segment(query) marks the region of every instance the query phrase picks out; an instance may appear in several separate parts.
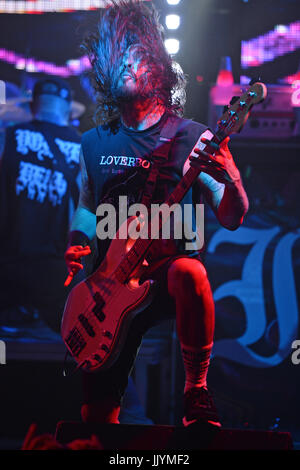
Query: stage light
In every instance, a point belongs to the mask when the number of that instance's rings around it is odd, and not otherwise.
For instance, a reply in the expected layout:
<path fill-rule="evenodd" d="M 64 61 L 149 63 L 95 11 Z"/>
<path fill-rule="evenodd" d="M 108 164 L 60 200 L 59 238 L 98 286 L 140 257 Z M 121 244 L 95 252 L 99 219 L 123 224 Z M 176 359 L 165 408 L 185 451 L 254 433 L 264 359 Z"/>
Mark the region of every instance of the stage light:
<path fill-rule="evenodd" d="M 15 68 L 20 70 L 24 70 L 26 66 L 26 62 L 25 59 L 20 59 L 16 61 Z"/>
<path fill-rule="evenodd" d="M 176 29 L 179 27 L 180 23 L 180 18 L 178 15 L 172 14 L 171 15 L 167 15 L 165 20 L 167 28 L 170 29 Z"/>
<path fill-rule="evenodd" d="M 251 67 L 257 67 L 266 62 L 270 62 L 279 57 L 293 52 L 299 50 L 300 21 L 299 20 L 286 25 L 281 24 L 275 25 L 274 29 L 266 32 L 262 35 L 241 42 L 241 64 L 243 69 Z"/>
<path fill-rule="evenodd" d="M 287 25 L 279 24 L 275 26 L 274 29 L 278 34 L 284 34 L 288 33 L 288 27 Z"/>
<path fill-rule="evenodd" d="M 0 104 L 6 104 L 6 85 L 4 81 L 0 80 Z"/>
<path fill-rule="evenodd" d="M 4 0 L 0 0 L 0 13 L 32 14 L 52 12 L 68 12 L 82 10 L 94 10 L 105 7 L 110 3 L 109 0 L 25 0 L 16 0 L 10 1 Z"/>
<path fill-rule="evenodd" d="M 25 70 L 28 72 L 33 73 L 38 71 L 36 67 L 36 63 L 35 65 L 34 61 L 29 60 L 29 62 L 28 60 L 25 66 Z"/>
<path fill-rule="evenodd" d="M 165 40 L 165 45 L 167 50 L 169 54 L 176 54 L 179 50 L 179 48 L 180 44 L 178 40 L 173 38 L 170 38 Z"/>
<path fill-rule="evenodd" d="M 26 69 L 27 72 L 37 72 L 64 77 L 80 75 L 84 71 L 90 68 L 90 64 L 88 56 L 83 56 L 77 59 L 69 59 L 65 65 L 58 65 L 54 63 L 49 62 L 45 62 L 32 57 L 25 57 L 12 51 L 0 48 L 0 62 L 4 62 L 13 65 L 17 69 L 22 70 Z"/>
<path fill-rule="evenodd" d="M 291 100 L 292 106 L 296 108 L 300 108 L 300 80 L 295 80 L 292 84 L 292 88 L 294 89 L 291 95 Z"/>
<path fill-rule="evenodd" d="M 180 0 L 167 0 L 167 3 L 170 5 L 178 5 L 180 2 Z"/>

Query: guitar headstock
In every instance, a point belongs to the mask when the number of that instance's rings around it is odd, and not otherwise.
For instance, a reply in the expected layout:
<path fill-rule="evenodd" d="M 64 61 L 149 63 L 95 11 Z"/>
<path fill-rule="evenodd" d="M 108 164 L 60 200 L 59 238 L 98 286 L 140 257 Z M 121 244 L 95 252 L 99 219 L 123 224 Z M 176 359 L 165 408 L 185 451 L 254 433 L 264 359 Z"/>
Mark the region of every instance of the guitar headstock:
<path fill-rule="evenodd" d="M 260 82 L 256 82 L 224 112 L 218 122 L 218 128 L 216 135 L 223 139 L 231 134 L 240 132 L 240 131 L 247 120 L 251 109 L 254 105 L 262 102 L 266 98 L 267 94 L 267 86 Z"/>

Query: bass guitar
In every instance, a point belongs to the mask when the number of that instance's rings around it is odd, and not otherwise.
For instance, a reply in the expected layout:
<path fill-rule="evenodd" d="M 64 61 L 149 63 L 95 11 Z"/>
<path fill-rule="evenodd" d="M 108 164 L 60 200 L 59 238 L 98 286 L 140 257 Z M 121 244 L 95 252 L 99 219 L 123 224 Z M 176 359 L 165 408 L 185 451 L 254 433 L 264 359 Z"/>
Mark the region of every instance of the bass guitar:
<path fill-rule="evenodd" d="M 144 237 L 123 239 L 118 235 L 125 232 L 122 225 L 111 242 L 105 258 L 95 272 L 77 285 L 72 289 L 67 299 L 62 319 L 61 334 L 67 348 L 80 367 L 84 370 L 92 372 L 109 368 L 117 359 L 123 347 L 132 320 L 151 303 L 153 297 L 155 284 L 151 279 L 141 283 L 139 281 L 145 269 L 144 261 L 148 251 L 155 237 Z M 218 129 L 213 134 L 209 129 L 201 135 L 194 148 L 199 148 L 213 154 L 213 146 L 200 142 L 203 137 L 210 141 L 218 144 L 228 136 L 241 130 L 253 105 L 264 100 L 267 93 L 266 85 L 257 81 L 249 89 L 226 110 L 218 122 Z M 169 207 L 181 201 L 196 179 L 201 171 L 193 166 L 188 169 L 181 180 L 165 202 Z M 153 234 L 151 224 L 161 230 L 161 221 L 157 221 L 153 216 L 147 232 Z M 128 227 L 133 221 L 133 217 L 124 222 Z M 193 149 L 190 156 L 200 157 Z"/>

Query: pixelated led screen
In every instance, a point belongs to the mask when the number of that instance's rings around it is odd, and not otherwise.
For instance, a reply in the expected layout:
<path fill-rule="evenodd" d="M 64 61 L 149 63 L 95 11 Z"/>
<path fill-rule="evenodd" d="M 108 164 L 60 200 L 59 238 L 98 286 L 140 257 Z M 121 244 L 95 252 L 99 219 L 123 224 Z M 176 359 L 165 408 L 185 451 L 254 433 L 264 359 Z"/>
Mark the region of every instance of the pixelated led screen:
<path fill-rule="evenodd" d="M 245 82 L 248 76 L 251 76 L 251 70 L 256 69 L 269 62 L 272 62 L 281 57 L 291 55 L 300 51 L 300 21 L 295 21 L 288 24 L 276 24 L 273 29 L 250 39 L 241 41 L 241 67 L 243 74 L 242 78 Z M 300 62 L 299 64 L 299 69 L 293 73 L 287 73 L 287 75 L 278 78 L 277 82 L 280 83 L 292 84 L 296 80 L 300 78 Z"/>

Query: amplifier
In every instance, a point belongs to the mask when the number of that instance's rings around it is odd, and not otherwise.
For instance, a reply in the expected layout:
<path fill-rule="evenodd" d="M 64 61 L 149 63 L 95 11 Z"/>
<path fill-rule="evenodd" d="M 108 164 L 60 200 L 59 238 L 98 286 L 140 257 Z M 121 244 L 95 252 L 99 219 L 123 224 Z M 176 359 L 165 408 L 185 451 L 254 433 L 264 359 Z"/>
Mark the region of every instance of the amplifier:
<path fill-rule="evenodd" d="M 295 89 L 290 86 L 272 85 L 267 85 L 268 94 L 265 100 L 260 104 L 254 106 L 249 118 L 242 130 L 235 138 L 242 139 L 257 138 L 286 139 L 293 136 L 296 122 L 296 114 L 291 101 L 293 93 L 295 93 Z M 219 87 L 214 86 L 210 88 L 209 99 L 209 111 L 208 122 L 211 129 L 216 129 L 217 121 L 223 112 L 223 105 L 219 105 L 217 97 L 220 95 Z M 230 90 L 231 96 L 240 96 L 248 87 L 243 85 L 233 84 Z M 227 89 L 227 97 L 229 95 Z"/>

